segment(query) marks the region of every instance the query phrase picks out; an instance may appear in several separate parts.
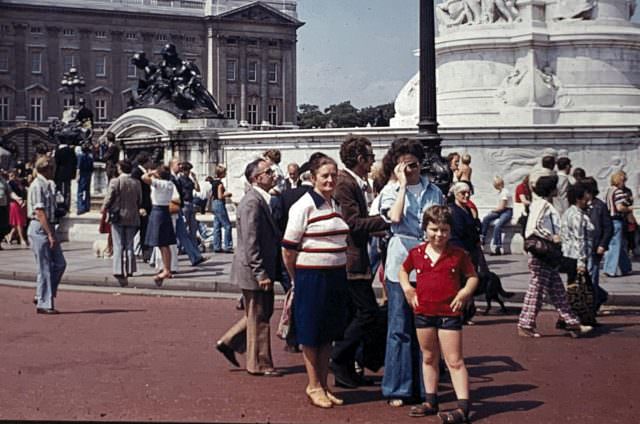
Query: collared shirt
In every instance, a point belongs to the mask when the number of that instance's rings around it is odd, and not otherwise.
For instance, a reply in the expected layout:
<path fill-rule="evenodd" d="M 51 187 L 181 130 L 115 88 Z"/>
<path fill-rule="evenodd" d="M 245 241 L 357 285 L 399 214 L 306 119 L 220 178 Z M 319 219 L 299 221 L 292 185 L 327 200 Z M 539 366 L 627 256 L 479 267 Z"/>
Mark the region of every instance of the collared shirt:
<path fill-rule="evenodd" d="M 590 258 L 593 250 L 593 237 L 594 227 L 587 213 L 573 204 L 562 216 L 560 233 L 561 237 L 563 255 L 577 260 L 577 266 L 586 268 L 588 258 Z"/>
<path fill-rule="evenodd" d="M 305 194 L 290 208 L 289 217 L 282 244 L 284 248 L 299 251 L 296 261 L 296 268 L 313 269 L 326 269 L 341 268 L 346 266 L 347 236 L 349 232 L 349 227 L 342 217 L 339 206 L 333 199 L 329 202 L 313 190 Z"/>
<path fill-rule="evenodd" d="M 263 197 L 267 204 L 268 205 L 270 206 L 271 198 L 272 196 L 267 192 L 258 186 L 256 185 L 251 186 Z"/>
<path fill-rule="evenodd" d="M 445 205 L 445 199 L 440 189 L 423 176 L 420 180 L 422 188 L 420 194 L 416 196 L 406 189 L 402 221 L 396 224 L 392 223 L 390 228 L 392 233 L 388 246 L 385 270 L 386 278 L 393 282 L 398 282 L 398 273 L 401 265 L 411 249 L 421 242 L 423 238 L 422 217 L 425 210 L 429 207 L 435 205 Z M 387 215 L 395 202 L 399 191 L 399 182 L 393 182 L 386 185 L 381 192 L 380 209 L 381 215 L 387 222 L 391 222 Z M 410 275 L 410 281 L 415 281 L 415 272 Z"/>
<path fill-rule="evenodd" d="M 415 270 L 417 274 L 416 294 L 418 298 L 418 306 L 415 310 L 415 314 L 430 316 L 460 316 L 462 312 L 455 312 L 451 309 L 450 304 L 468 278 L 476 276 L 475 270 L 469 255 L 461 248 L 448 244 L 437 260 L 433 262 L 426 252 L 427 243 L 422 243 L 410 250 L 410 251 L 402 266 L 407 273 Z"/>
<path fill-rule="evenodd" d="M 344 171 L 351 175 L 355 179 L 357 183 L 360 187 L 362 191 L 367 204 L 367 208 L 369 208 L 373 200 L 373 194 L 369 182 L 358 175 L 350 169 L 344 167 Z"/>
<path fill-rule="evenodd" d="M 152 205 L 159 206 L 168 206 L 171 201 L 175 199 L 179 199 L 179 193 L 177 188 L 173 181 L 169 180 L 165 180 L 153 177 L 151 179 L 151 199 Z"/>
<path fill-rule="evenodd" d="M 36 209 L 43 209 L 49 222 L 53 222 L 55 215 L 56 202 L 54 185 L 52 181 L 46 179 L 43 175 L 38 174 L 29 187 L 28 192 L 28 215 L 35 218 Z"/>

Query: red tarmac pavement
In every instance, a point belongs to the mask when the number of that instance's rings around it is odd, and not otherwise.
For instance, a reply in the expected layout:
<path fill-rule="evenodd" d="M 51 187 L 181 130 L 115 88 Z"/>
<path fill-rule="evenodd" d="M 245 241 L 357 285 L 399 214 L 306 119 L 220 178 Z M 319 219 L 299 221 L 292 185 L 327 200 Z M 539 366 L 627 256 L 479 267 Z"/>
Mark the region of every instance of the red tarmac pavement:
<path fill-rule="evenodd" d="M 99 420 L 122 421 L 283 422 L 380 422 L 408 422 L 437 423 L 437 418 L 416 419 L 407 417 L 408 408 L 390 408 L 381 398 L 379 387 L 368 387 L 351 391 L 336 389 L 348 404 L 328 410 L 320 410 L 309 405 L 304 395 L 306 379 L 300 354 L 284 353 L 282 341 L 273 338 L 274 358 L 277 366 L 288 374 L 281 378 L 251 377 L 241 370 L 233 369 L 213 347 L 213 343 L 239 316 L 233 299 L 191 299 L 175 297 L 131 296 L 60 291 L 57 304 L 62 313 L 56 316 L 36 315 L 32 302 L 33 290 L 0 286 L 0 420 Z M 637 423 L 639 410 L 637 405 L 640 370 L 638 355 L 640 348 L 640 310 L 619 309 L 601 318 L 603 326 L 594 337 L 576 340 L 553 328 L 556 314 L 543 311 L 539 320 L 539 330 L 547 337 L 537 340 L 518 338 L 515 331 L 516 315 L 479 317 L 477 325 L 465 328 L 465 354 L 471 377 L 471 394 L 476 423 Z M 447 409 L 454 405 L 450 384 L 446 381 L 441 388 L 442 408 Z"/>

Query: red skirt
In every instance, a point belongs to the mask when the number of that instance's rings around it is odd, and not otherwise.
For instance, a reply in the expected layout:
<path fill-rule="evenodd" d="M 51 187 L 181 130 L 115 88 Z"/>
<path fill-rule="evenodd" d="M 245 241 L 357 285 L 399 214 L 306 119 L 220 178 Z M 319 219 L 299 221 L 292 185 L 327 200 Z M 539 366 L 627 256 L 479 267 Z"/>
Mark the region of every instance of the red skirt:
<path fill-rule="evenodd" d="M 20 206 L 16 201 L 11 201 L 9 211 L 9 222 L 10 226 L 14 227 L 18 227 L 18 226 L 22 227 L 26 226 L 27 220 L 27 215 L 26 208 Z"/>

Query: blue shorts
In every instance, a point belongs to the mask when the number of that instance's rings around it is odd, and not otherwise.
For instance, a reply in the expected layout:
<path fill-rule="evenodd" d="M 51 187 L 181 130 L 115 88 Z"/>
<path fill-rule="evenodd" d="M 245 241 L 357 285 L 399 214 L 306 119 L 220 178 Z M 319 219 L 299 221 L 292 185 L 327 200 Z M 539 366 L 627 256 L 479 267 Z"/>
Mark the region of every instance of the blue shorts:
<path fill-rule="evenodd" d="M 415 326 L 417 328 L 434 328 L 444 330 L 451 330 L 458 331 L 462 330 L 463 321 L 461 316 L 428 316 L 416 314 L 414 318 Z"/>

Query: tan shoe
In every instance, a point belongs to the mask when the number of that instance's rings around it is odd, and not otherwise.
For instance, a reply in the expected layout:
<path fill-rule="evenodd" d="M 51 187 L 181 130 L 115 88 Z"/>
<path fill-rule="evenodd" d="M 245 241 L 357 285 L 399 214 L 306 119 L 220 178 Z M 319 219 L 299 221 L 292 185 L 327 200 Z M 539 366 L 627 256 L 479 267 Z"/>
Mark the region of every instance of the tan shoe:
<path fill-rule="evenodd" d="M 335 396 L 333 393 L 328 390 L 325 390 L 326 397 L 330 400 L 333 405 L 335 405 L 339 406 L 344 404 L 344 400 Z"/>
<path fill-rule="evenodd" d="M 322 408 L 329 409 L 327 408 L 332 408 L 333 404 L 329 398 L 328 398 L 326 393 L 324 389 L 320 387 L 321 388 L 310 389 L 312 388 L 306 387 L 306 393 L 308 398 L 311 404 L 317 407 Z"/>
<path fill-rule="evenodd" d="M 536 329 L 531 329 L 518 326 L 517 329 L 517 334 L 521 337 L 536 338 L 540 338 L 541 334 L 536 331 L 534 330 Z"/>

